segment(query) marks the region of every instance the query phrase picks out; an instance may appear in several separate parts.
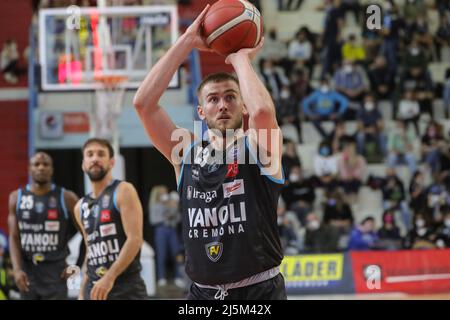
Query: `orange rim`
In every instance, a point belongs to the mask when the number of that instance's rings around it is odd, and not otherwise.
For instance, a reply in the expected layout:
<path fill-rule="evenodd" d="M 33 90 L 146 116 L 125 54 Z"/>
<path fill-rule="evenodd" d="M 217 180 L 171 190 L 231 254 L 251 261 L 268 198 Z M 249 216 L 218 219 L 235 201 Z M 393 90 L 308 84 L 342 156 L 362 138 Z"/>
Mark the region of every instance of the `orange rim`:
<path fill-rule="evenodd" d="M 95 81 L 102 83 L 103 86 L 106 87 L 115 87 L 121 83 L 125 82 L 128 78 L 126 76 L 118 75 L 98 75 L 94 77 Z"/>

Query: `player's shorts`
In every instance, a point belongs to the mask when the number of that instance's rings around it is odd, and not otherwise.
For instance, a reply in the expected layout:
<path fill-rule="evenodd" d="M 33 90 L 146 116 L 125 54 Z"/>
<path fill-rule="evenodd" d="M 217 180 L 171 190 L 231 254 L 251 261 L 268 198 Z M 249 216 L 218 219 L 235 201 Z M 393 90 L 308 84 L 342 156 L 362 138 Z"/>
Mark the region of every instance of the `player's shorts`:
<path fill-rule="evenodd" d="M 139 273 L 132 275 L 128 275 L 125 277 L 123 277 L 114 283 L 112 290 L 108 294 L 107 300 L 144 300 L 148 299 L 146 287 L 144 282 Z M 94 286 L 93 282 L 89 280 L 85 287 L 84 294 L 84 300 L 90 300 L 90 294 Z"/>
<path fill-rule="evenodd" d="M 224 300 L 287 300 L 284 278 L 280 272 L 278 275 L 270 279 L 248 286 L 226 290 L 226 294 L 221 293 Z M 193 282 L 188 293 L 187 300 L 218 300 L 221 296 L 217 289 L 206 288 L 202 288 Z"/>

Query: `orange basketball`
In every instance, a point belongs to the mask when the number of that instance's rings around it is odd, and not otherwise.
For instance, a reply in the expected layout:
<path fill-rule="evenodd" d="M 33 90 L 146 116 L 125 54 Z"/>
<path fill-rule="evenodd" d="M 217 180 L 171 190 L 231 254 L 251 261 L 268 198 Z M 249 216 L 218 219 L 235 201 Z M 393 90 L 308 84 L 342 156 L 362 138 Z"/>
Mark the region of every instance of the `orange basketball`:
<path fill-rule="evenodd" d="M 203 35 L 205 36 L 207 44 L 216 52 L 223 55 L 227 55 L 237 51 L 242 48 L 253 48 L 258 44 L 261 38 L 263 30 L 263 23 L 261 15 L 258 9 L 252 4 L 245 0 L 220 0 L 210 7 L 204 19 L 203 26 Z"/>

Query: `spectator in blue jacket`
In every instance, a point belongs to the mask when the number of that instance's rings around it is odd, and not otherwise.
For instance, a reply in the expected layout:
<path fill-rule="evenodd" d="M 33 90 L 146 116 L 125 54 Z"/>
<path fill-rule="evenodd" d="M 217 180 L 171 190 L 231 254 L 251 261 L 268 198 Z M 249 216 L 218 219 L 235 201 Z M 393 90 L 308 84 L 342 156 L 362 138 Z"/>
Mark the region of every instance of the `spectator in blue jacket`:
<path fill-rule="evenodd" d="M 374 247 L 375 247 L 379 239 L 377 234 L 375 231 L 375 221 L 373 217 L 367 217 L 362 221 L 360 225 L 355 227 L 351 232 L 348 247 L 349 250 L 358 250 L 362 251 L 369 250 Z"/>
<path fill-rule="evenodd" d="M 308 118 L 312 120 L 313 124 L 323 138 L 325 139 L 329 137 L 329 133 L 326 132 L 321 125 L 321 121 L 333 121 L 335 122 L 342 117 L 348 107 L 348 100 L 342 95 L 331 89 L 327 79 L 322 79 L 320 88 L 316 90 L 303 100 L 303 107 L 304 113 Z M 338 107 L 336 111 L 337 104 Z"/>

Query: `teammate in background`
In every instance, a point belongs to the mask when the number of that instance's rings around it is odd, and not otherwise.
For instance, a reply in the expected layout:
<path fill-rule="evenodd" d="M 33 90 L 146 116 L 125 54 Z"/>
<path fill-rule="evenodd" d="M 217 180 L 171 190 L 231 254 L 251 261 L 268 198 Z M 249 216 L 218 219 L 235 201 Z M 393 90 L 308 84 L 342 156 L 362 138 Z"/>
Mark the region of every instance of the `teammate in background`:
<path fill-rule="evenodd" d="M 224 62 L 233 65 L 237 78 L 230 74 L 221 73 L 210 75 L 203 80 L 197 91 L 199 101 L 198 116 L 207 123 L 209 130 L 209 141 L 188 147 L 195 138 L 187 129 L 177 128 L 166 112 L 158 103 L 177 69 L 194 49 L 208 50 L 200 30 L 203 19 L 208 9 L 209 4 L 188 29 L 150 71 L 139 88 L 134 98 L 134 105 L 146 131 L 155 146 L 173 164 L 176 175 L 182 210 L 183 237 L 186 251 L 186 272 L 193 281 L 188 294 L 188 299 L 286 299 L 284 280 L 279 270 L 283 255 L 277 228 L 277 203 L 284 180 L 281 164 L 282 135 L 276 120 L 274 105 L 269 93 L 252 68 L 251 61 L 263 46 L 263 40 L 256 48 L 240 50 L 228 56 Z M 177 150 L 182 149 L 184 162 L 179 161 Z M 248 118 L 248 131 L 243 131 L 244 118 Z M 265 153 L 270 154 L 269 161 L 261 161 Z M 172 134 L 182 137 L 181 141 L 171 138 Z"/>
<path fill-rule="evenodd" d="M 78 202 L 75 208 L 75 218 L 82 231 L 87 250 L 85 271 L 79 298 L 88 300 L 125 299 L 147 299 L 147 294 L 145 284 L 141 277 L 140 251 L 143 241 L 143 216 L 142 207 L 135 188 L 129 183 L 113 179 L 111 171 L 114 165 L 114 150 L 108 141 L 101 139 L 93 138 L 86 141 L 82 149 L 83 154 L 82 169 L 89 177 L 93 191 Z"/>
<path fill-rule="evenodd" d="M 73 209 L 79 198 L 74 193 L 52 183 L 53 169 L 52 157 L 43 152 L 37 152 L 30 160 L 29 172 L 31 177 L 31 183 L 12 192 L 9 197 L 9 213 L 8 217 L 10 252 L 13 267 L 15 283 L 20 291 L 22 298 L 27 300 L 54 299 L 67 299 L 67 288 L 65 276 L 66 258 L 69 254 L 68 241 L 77 232 L 72 219 Z"/>

